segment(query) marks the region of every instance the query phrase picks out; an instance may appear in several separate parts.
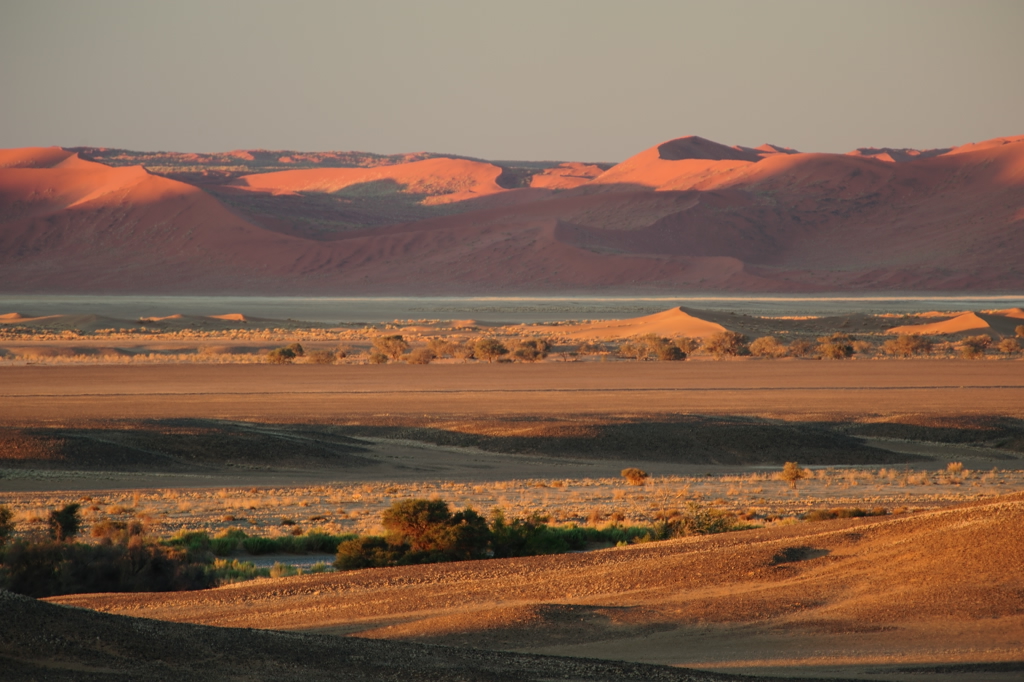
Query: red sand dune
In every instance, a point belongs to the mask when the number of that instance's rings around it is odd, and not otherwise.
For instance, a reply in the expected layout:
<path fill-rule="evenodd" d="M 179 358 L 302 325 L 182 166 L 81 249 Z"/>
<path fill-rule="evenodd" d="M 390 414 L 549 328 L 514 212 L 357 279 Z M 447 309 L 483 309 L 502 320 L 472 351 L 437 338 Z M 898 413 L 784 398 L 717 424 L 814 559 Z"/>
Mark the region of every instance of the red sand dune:
<path fill-rule="evenodd" d="M 917 325 L 906 325 L 892 328 L 887 331 L 891 334 L 919 334 L 930 335 L 957 334 L 966 332 L 987 333 L 994 333 L 998 335 L 1012 336 L 1014 327 L 1019 319 L 1024 319 L 1024 311 L 1017 315 L 1019 308 L 1006 311 L 997 311 L 999 314 L 967 312 L 939 322 Z"/>
<path fill-rule="evenodd" d="M 567 338 L 582 340 L 588 340 L 637 337 L 653 334 L 661 337 L 676 338 L 680 337 L 703 338 L 725 331 L 725 327 L 717 323 L 702 319 L 689 314 L 681 308 L 676 307 L 662 312 L 642 317 L 622 320 L 606 320 L 588 324 L 561 326 L 557 328 L 558 334 Z M 545 331 L 551 331 L 551 327 L 544 327 Z"/>
<path fill-rule="evenodd" d="M 780 292 L 845 291 L 1022 291 L 1024 282 L 1018 259 L 1024 246 L 1024 137 L 987 141 L 932 156 L 930 151 L 897 163 L 870 155 L 807 154 L 768 145 L 756 149 L 731 147 L 690 136 L 657 145 L 594 177 L 596 167 L 570 163 L 501 181 L 520 188 L 504 190 L 498 181 L 504 168 L 484 162 L 438 158 L 367 168 L 320 168 L 249 175 L 220 190 L 205 181 L 230 207 L 198 187 L 152 174 L 140 166 L 109 167 L 54 148 L 3 151 L 0 172 L 0 291 L 27 291 L 315 294 L 337 293 L 460 294 L 606 290 Z M 348 206 L 346 198 L 308 196 L 378 182 L 385 199 L 356 206 L 360 211 L 393 210 L 393 214 L 356 215 L 343 227 L 309 234 L 289 224 L 322 225 Z M 444 210 L 409 213 L 403 206 L 446 203 Z M 155 155 L 161 164 L 178 163 L 169 155 Z M 413 202 L 397 197 L 389 192 L 408 193 Z M 261 159 L 270 152 L 245 152 Z"/>
<path fill-rule="evenodd" d="M 278 194 L 307 192 L 331 193 L 356 185 L 379 182 L 391 182 L 400 187 L 402 192 L 425 195 L 424 204 L 450 203 L 504 191 L 496 182 L 502 171 L 500 167 L 485 163 L 460 159 L 438 158 L 404 164 L 371 168 L 341 168 L 292 170 L 244 176 L 232 182 L 232 186 Z"/>

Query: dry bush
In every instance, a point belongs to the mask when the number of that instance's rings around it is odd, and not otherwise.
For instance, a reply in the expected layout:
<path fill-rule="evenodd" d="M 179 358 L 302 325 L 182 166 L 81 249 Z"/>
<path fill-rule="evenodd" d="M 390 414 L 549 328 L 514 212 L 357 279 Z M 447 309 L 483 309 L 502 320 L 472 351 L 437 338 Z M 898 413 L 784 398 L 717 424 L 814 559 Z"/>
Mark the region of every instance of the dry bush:
<path fill-rule="evenodd" d="M 1014 338 L 1005 338 L 999 343 L 998 348 L 1001 353 L 1008 355 L 1013 355 L 1021 353 L 1021 344 Z"/>
<path fill-rule="evenodd" d="M 435 352 L 428 347 L 421 347 L 415 349 L 405 357 L 408 364 L 424 365 L 428 364 L 436 358 Z"/>
<path fill-rule="evenodd" d="M 746 336 L 735 332 L 727 331 L 723 331 L 705 339 L 702 345 L 703 350 L 719 359 L 738 356 L 749 353 Z"/>
<path fill-rule="evenodd" d="M 886 340 L 881 347 L 882 354 L 898 357 L 911 357 L 919 355 L 927 355 L 931 353 L 933 345 L 931 341 L 924 337 L 914 334 L 900 334 L 897 338 Z"/>
<path fill-rule="evenodd" d="M 649 474 L 641 469 L 632 467 L 621 470 L 621 475 L 629 485 L 640 486 L 644 485 L 649 476 Z"/>
<path fill-rule="evenodd" d="M 811 354 L 813 350 L 813 345 L 808 341 L 804 339 L 796 339 L 791 342 L 788 347 L 788 353 L 794 357 L 805 357 Z"/>
<path fill-rule="evenodd" d="M 956 347 L 958 352 L 962 358 L 969 359 L 976 359 L 984 357 L 986 351 L 993 341 L 989 335 L 977 335 L 979 336 L 966 337 L 959 342 Z"/>
<path fill-rule="evenodd" d="M 337 359 L 337 352 L 330 350 L 314 350 L 306 355 L 308 363 L 313 364 L 329 365 L 335 363 Z"/>
<path fill-rule="evenodd" d="M 840 360 L 852 357 L 855 351 L 853 344 L 854 340 L 847 334 L 843 333 L 836 333 L 829 336 L 825 336 L 817 338 L 818 344 L 816 351 L 819 357 L 823 359 L 827 359 Z"/>
<path fill-rule="evenodd" d="M 751 354 L 758 357 L 776 358 L 785 356 L 788 353 L 786 347 L 778 342 L 774 336 L 767 336 L 758 338 L 751 342 L 749 348 Z"/>
<path fill-rule="evenodd" d="M 798 481 L 808 477 L 809 473 L 807 470 L 801 469 L 796 462 L 786 462 L 782 471 L 780 474 L 781 479 L 789 482 L 791 488 L 796 488 Z"/>
<path fill-rule="evenodd" d="M 398 361 L 409 349 L 409 345 L 401 335 L 390 335 L 388 336 L 380 336 L 372 340 L 372 345 L 375 352 L 384 355 L 394 361 Z"/>

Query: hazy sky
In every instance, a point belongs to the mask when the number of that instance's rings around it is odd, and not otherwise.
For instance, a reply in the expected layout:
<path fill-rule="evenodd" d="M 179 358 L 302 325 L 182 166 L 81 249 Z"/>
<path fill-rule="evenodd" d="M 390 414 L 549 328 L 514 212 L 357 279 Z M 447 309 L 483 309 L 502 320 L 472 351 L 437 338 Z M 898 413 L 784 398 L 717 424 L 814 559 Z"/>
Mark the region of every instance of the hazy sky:
<path fill-rule="evenodd" d="M 945 0 L 688 2 L 596 1 L 291 1 L 0 0 L 0 147 L 37 145 L 102 146 L 144 150 L 219 151 L 244 148 L 394 152 L 436 151 L 494 159 L 620 160 L 666 139 L 695 134 L 728 144 L 757 145 L 767 141 L 804 150 L 843 152 L 860 146 L 937 147 L 1024 133 L 1024 1 Z"/>

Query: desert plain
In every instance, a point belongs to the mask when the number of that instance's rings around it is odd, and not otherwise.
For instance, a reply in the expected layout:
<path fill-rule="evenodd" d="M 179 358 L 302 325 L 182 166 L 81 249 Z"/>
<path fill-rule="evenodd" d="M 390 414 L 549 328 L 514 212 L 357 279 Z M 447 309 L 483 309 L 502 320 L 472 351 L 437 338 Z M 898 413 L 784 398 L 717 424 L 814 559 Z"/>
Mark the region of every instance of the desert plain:
<path fill-rule="evenodd" d="M 88 353 L 96 333 L 63 336 L 52 328 L 4 341 L 14 348 L 0 366 L 1 503 L 12 509 L 23 533 L 43 533 L 47 511 L 73 501 L 82 505 L 83 535 L 102 523 L 137 521 L 158 538 L 184 530 L 276 536 L 312 531 L 340 534 L 379 534 L 382 511 L 403 498 L 443 499 L 453 506 L 522 517 L 537 513 L 559 526 L 599 527 L 649 523 L 669 508 L 696 503 L 735 518 L 749 529 L 616 546 L 596 545 L 569 554 L 311 573 L 312 564 L 332 562 L 330 553 L 238 558 L 301 567 L 306 574 L 263 578 L 198 591 L 67 595 L 47 598 L 51 604 L 85 607 L 64 621 L 48 606 L 5 597 L 24 623 L 50 624 L 4 636 L 4 661 L 29 675 L 77 673 L 171 679 L 186 673 L 183 663 L 138 652 L 139 642 L 165 640 L 205 653 L 214 677 L 263 659 L 246 677 L 327 678 L 326 661 L 343 661 L 352 679 L 625 679 L 731 679 L 729 675 L 814 679 L 931 680 L 1015 680 L 1024 672 L 1024 537 L 1024 365 L 1019 355 L 991 353 L 977 360 L 932 354 L 900 360 L 867 350 L 845 361 L 800 357 L 716 357 L 695 352 L 685 361 L 630 360 L 606 347 L 616 333 L 711 336 L 715 325 L 692 311 L 635 320 L 501 328 L 510 347 L 514 336 L 551 339 L 548 357 L 527 363 L 440 358 L 426 364 L 367 362 L 366 340 L 399 332 L 416 345 L 438 336 L 495 336 L 500 328 L 443 321 L 316 334 L 280 326 L 246 355 L 201 350 L 224 342 L 198 334 L 168 357 L 124 349 L 129 341 L 158 346 L 168 339 L 122 328 L 101 343 L 122 353 Z M 816 320 L 743 319 L 738 328 L 790 340 L 829 332 Z M 267 363 L 266 349 L 293 343 L 348 351 L 329 362 Z M 286 668 L 278 648 L 260 639 L 262 630 L 289 633 L 291 646 L 317 653 Z M 880 345 L 904 319 L 855 319 L 858 335 Z M 808 521 L 814 512 L 861 508 L 880 515 Z M 785 461 L 799 462 L 807 476 L 794 485 L 779 474 Z M 632 466 L 651 474 L 643 486 L 628 485 L 619 473 Z M 568 354 L 566 347 L 596 339 L 607 345 L 589 354 Z M 948 346 L 978 330 L 951 330 Z M 216 627 L 209 633 L 174 624 Z M 103 614 L 152 620 L 111 620 Z M 81 631 L 105 633 L 94 642 Z"/>

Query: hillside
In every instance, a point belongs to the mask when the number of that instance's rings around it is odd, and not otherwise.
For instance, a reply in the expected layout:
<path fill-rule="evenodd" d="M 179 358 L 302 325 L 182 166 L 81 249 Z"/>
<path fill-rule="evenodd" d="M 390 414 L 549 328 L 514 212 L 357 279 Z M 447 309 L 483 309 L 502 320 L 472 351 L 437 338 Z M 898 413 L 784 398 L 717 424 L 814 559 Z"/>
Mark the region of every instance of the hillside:
<path fill-rule="evenodd" d="M 894 668 L 922 661 L 944 666 L 1009 665 L 1007 679 L 1021 671 L 1024 612 L 1020 566 L 1024 560 L 1024 540 L 1020 525 L 1024 502 L 1018 494 L 938 511 L 881 518 L 810 523 L 567 555 L 366 570 L 246 583 L 200 592 L 172 594 L 66 596 L 51 600 L 126 615 L 220 626 L 284 629 L 509 651 L 594 657 L 759 674 L 875 675 L 872 679 L 897 679 Z M 903 671 L 920 680 L 921 671 Z"/>
<path fill-rule="evenodd" d="M 1024 288 L 1024 229 L 1024 137 L 1002 138 L 945 150 L 859 149 L 849 154 L 804 153 L 778 146 L 731 147 L 697 137 L 684 137 L 654 146 L 618 164 L 484 161 L 431 154 L 384 156 L 352 152 L 314 153 L 242 151 L 211 155 L 47 148 L 0 151 L 0 292 L 85 292 L 303 294 L 442 294 L 697 291 L 768 292 L 881 291 L 1018 291 Z"/>

